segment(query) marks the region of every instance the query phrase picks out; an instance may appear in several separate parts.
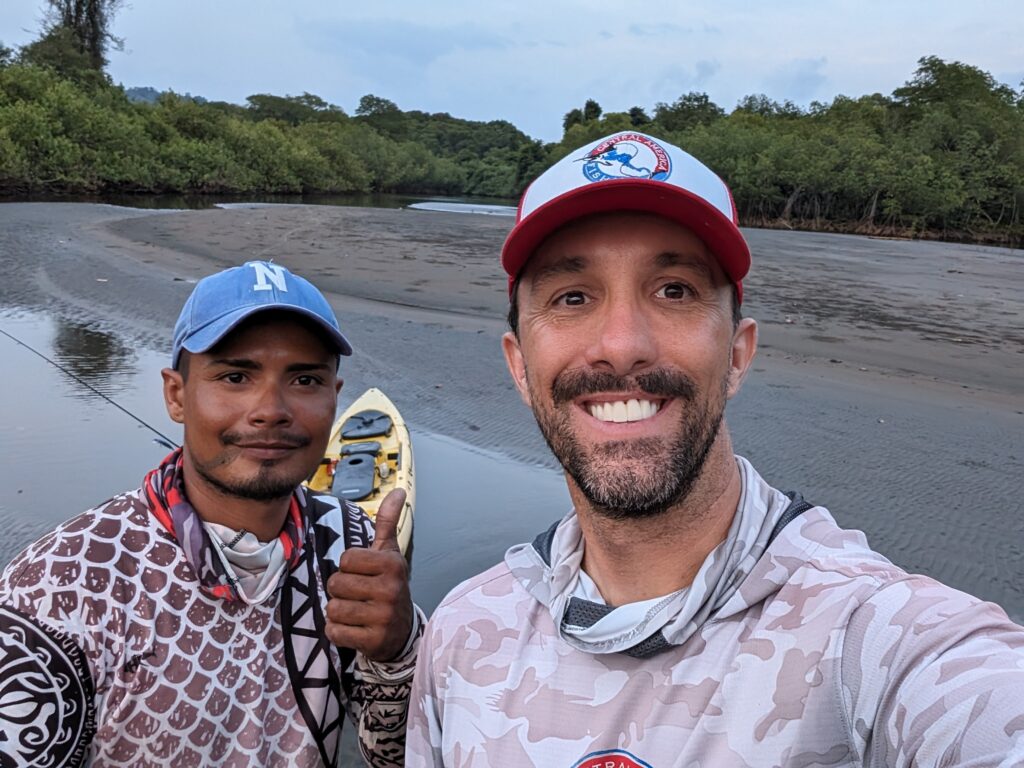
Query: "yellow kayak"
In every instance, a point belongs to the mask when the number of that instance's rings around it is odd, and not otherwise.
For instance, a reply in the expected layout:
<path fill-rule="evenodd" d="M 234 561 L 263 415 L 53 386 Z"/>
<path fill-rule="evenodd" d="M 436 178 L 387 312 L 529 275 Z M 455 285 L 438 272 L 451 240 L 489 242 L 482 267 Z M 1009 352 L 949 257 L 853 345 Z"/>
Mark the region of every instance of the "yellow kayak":
<path fill-rule="evenodd" d="M 415 494 L 412 446 L 407 426 L 394 404 L 378 389 L 370 388 L 352 403 L 337 419 L 321 464 L 306 485 L 318 492 L 329 493 L 357 504 L 374 520 L 382 499 L 394 488 L 404 488 L 407 495 L 397 529 L 397 536 L 402 552 L 408 556 L 412 535 Z"/>

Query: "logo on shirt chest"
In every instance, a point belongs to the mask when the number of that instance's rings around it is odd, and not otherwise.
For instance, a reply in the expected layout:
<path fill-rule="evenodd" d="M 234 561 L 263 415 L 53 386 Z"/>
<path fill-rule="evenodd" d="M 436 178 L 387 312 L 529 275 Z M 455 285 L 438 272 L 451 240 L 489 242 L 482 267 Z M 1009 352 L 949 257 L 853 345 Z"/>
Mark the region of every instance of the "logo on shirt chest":
<path fill-rule="evenodd" d="M 574 764 L 573 768 L 653 768 L 649 764 L 637 758 L 633 755 L 623 750 L 616 749 L 590 753 Z"/>

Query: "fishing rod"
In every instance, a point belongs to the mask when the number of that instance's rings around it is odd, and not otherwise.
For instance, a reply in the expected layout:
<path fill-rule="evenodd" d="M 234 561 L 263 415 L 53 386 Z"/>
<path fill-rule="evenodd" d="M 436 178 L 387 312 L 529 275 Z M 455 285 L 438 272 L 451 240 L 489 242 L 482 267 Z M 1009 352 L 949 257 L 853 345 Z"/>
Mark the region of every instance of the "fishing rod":
<path fill-rule="evenodd" d="M 155 434 L 154 442 L 174 451 L 178 446 L 175 442 L 143 420 L 125 408 L 108 396 L 67 368 L 0 327 L 0 333 L 52 365 L 75 381 L 118 409 Z"/>

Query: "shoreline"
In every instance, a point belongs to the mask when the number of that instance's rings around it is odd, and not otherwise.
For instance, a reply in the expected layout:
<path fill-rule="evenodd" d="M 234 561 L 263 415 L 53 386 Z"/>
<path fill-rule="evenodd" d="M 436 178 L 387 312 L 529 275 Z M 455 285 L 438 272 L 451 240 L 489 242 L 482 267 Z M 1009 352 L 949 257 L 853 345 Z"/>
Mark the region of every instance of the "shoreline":
<path fill-rule="evenodd" d="M 301 193 L 272 191 L 257 193 L 230 192 L 113 190 L 104 192 L 29 192 L 19 189 L 0 188 L 0 205 L 7 203 L 26 203 L 53 204 L 70 203 L 120 206 L 140 210 L 205 210 L 227 205 L 321 205 L 347 207 L 363 207 L 368 201 L 375 201 L 374 207 L 403 208 L 411 201 L 464 202 L 516 207 L 518 201 L 513 198 L 474 195 L 462 196 L 434 195 L 418 192 L 361 193 L 318 191 Z M 742 222 L 741 229 L 844 235 L 902 242 L 930 242 L 960 245 L 974 245 L 1011 250 L 1024 250 L 1024 233 L 1006 234 L 992 232 L 974 233 L 958 230 L 918 229 L 843 220 L 783 219 L 761 217 Z M 163 208 L 158 203 L 172 200 L 197 204 Z M 131 205 L 132 200 L 157 203 L 153 205 Z M 393 199 L 393 204 L 380 205 L 381 201 Z"/>
<path fill-rule="evenodd" d="M 772 483 L 828 507 L 844 526 L 863 529 L 877 549 L 908 570 L 929 573 L 954 586 L 1000 602 L 1018 619 L 1024 618 L 1024 588 L 1013 575 L 1024 572 L 1024 552 L 1014 545 L 1024 534 L 1024 515 L 1018 490 L 1024 459 L 1018 446 L 1024 415 L 1018 372 L 1024 359 L 1024 299 L 1020 298 L 1022 252 L 976 246 L 876 240 L 855 236 L 747 230 L 756 265 L 745 285 L 745 312 L 761 323 L 761 349 L 742 391 L 728 407 L 727 418 L 736 448 Z M 500 347 L 508 289 L 496 257 L 511 219 L 405 210 L 295 206 L 156 212 L 84 204 L 0 204 L 0 265 L 7 273 L 0 305 L 67 316 L 152 350 L 167 350 L 173 322 L 196 278 L 251 258 L 274 258 L 316 283 L 327 295 L 357 353 L 343 364 L 342 406 L 371 385 L 383 388 L 415 429 L 433 432 L 532 466 L 556 465 L 506 372 Z M 481 510 L 514 515 L 499 499 L 481 498 Z"/>

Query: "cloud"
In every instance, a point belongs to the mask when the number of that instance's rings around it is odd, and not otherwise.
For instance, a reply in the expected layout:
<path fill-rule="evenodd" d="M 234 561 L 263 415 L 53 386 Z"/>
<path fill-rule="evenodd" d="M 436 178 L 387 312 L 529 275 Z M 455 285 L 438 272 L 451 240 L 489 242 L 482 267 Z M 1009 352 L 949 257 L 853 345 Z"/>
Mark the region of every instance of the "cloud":
<path fill-rule="evenodd" d="M 695 31 L 691 28 L 669 23 L 661 24 L 631 24 L 628 29 L 630 35 L 641 37 L 656 37 L 670 35 L 686 35 L 691 34 Z"/>
<path fill-rule="evenodd" d="M 340 53 L 365 55 L 371 63 L 376 58 L 395 58 L 419 65 L 428 65 L 439 57 L 457 50 L 475 51 L 502 50 L 512 43 L 504 37 L 479 25 L 466 23 L 444 26 L 435 26 L 396 20 L 374 19 L 355 19 L 342 23 L 304 25 L 304 34 L 311 45 L 335 54 Z"/>
<path fill-rule="evenodd" d="M 805 103 L 820 95 L 822 87 L 829 80 L 822 71 L 828 62 L 825 56 L 811 59 L 798 59 L 787 62 L 778 67 L 764 79 L 769 95 L 775 98 L 792 100 L 798 103 Z"/>
<path fill-rule="evenodd" d="M 664 68 L 652 82 L 651 100 L 661 102 L 672 102 L 682 94 L 692 91 L 707 91 L 710 81 L 721 70 L 721 64 L 714 60 L 707 60 L 701 59 L 696 62 L 692 68 L 675 65 Z"/>

